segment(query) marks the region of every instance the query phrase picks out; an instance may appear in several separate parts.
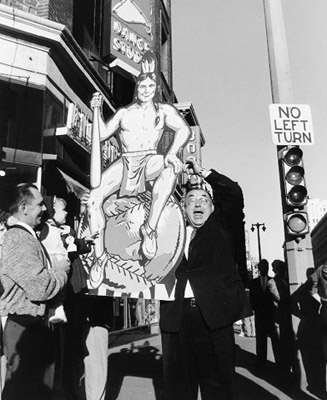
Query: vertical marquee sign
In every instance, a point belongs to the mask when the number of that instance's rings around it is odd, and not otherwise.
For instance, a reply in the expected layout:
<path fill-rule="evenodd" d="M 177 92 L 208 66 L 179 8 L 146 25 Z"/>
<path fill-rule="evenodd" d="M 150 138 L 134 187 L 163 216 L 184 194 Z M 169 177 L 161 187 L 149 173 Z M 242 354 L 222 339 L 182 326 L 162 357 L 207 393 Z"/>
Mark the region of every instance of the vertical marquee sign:
<path fill-rule="evenodd" d="M 140 64 L 143 54 L 150 49 L 150 44 L 153 37 L 153 33 L 151 5 L 151 0 L 112 0 L 111 27 L 111 54 L 117 58 L 111 66 L 123 66 L 127 70 L 130 68 L 140 72 Z"/>

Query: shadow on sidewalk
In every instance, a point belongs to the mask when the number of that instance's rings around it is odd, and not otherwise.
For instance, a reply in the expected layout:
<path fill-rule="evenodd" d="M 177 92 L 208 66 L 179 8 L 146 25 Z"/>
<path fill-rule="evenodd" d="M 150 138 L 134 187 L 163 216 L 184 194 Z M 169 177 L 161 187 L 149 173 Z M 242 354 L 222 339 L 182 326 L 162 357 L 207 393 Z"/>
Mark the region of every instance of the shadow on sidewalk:
<path fill-rule="evenodd" d="M 242 349 L 240 346 L 236 345 L 237 391 L 237 400 L 282 400 L 286 399 L 301 400 L 313 400 L 317 399 L 300 390 L 292 374 L 286 376 L 279 373 L 274 363 L 268 361 L 262 368 L 255 367 L 256 356 L 252 353 Z M 146 339 L 142 345 L 132 343 L 121 349 L 119 353 L 114 353 L 109 356 L 109 363 L 108 386 L 106 400 L 115 400 L 119 398 L 123 383 L 125 377 L 135 377 L 151 379 L 153 383 L 154 392 L 155 394 L 153 400 L 164 400 L 162 370 L 161 350 L 151 345 Z"/>
<path fill-rule="evenodd" d="M 284 374 L 280 372 L 274 363 L 267 361 L 265 365 L 259 367 L 255 365 L 256 360 L 256 356 L 252 353 L 242 349 L 240 346 L 236 345 L 235 360 L 236 366 L 239 371 L 242 369 L 242 374 L 238 373 L 237 376 L 238 395 L 237 400 L 282 400 L 288 397 L 289 398 L 295 400 L 314 400 L 316 397 L 311 396 L 300 389 L 297 381 L 292 373 Z"/>
<path fill-rule="evenodd" d="M 135 346 L 132 342 L 129 347 L 121 349 L 119 353 L 111 354 L 108 359 L 108 368 L 109 370 L 107 388 L 108 386 L 108 393 L 105 400 L 115 400 L 118 398 L 123 382 L 125 376 L 130 376 L 142 378 L 148 378 L 152 379 L 155 395 L 154 400 L 164 400 L 163 391 L 162 367 L 160 350 L 153 346 L 146 340 L 142 345 Z"/>

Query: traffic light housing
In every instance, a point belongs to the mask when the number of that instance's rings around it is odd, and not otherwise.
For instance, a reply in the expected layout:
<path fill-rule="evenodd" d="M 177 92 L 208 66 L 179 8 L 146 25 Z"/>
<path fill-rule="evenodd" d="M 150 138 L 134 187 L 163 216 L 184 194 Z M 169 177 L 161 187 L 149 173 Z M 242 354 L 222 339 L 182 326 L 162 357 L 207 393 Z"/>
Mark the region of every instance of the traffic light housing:
<path fill-rule="evenodd" d="M 293 211 L 286 214 L 285 215 L 286 230 L 288 235 L 290 236 L 294 236 L 298 237 L 303 236 L 309 232 L 308 214 L 304 211 Z"/>
<path fill-rule="evenodd" d="M 308 195 L 305 180 L 305 172 L 303 164 L 303 151 L 297 146 L 290 146 L 281 150 L 281 157 L 283 177 L 284 193 L 284 198 L 285 202 L 284 207 L 284 217 L 286 233 L 293 238 L 305 236 L 309 231 L 309 222 L 307 213 L 304 208 L 308 200 Z"/>

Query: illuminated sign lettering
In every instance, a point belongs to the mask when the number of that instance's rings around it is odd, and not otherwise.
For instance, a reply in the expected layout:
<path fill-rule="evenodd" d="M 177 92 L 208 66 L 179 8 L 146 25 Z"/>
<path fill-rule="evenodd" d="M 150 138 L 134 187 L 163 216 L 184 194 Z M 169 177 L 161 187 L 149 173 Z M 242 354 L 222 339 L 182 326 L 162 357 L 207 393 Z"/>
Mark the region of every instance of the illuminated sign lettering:
<path fill-rule="evenodd" d="M 153 39 L 152 26 L 152 17 L 153 19 L 151 0 L 112 0 L 111 25 L 111 34 L 110 49 L 111 55 L 118 58 L 117 65 L 126 70 L 125 64 L 119 64 L 119 60 L 138 71 L 143 54 L 150 49 L 150 44 Z"/>
<path fill-rule="evenodd" d="M 70 102 L 68 110 L 67 121 L 68 135 L 90 150 L 91 140 L 91 122 L 89 118 L 82 112 L 79 106 Z"/>
<path fill-rule="evenodd" d="M 114 21 L 113 28 L 113 33 L 118 36 L 113 36 L 113 49 L 119 52 L 124 55 L 138 65 L 140 63 L 143 53 L 150 49 L 149 43 L 132 31 L 125 27 L 120 23 L 118 21 Z"/>

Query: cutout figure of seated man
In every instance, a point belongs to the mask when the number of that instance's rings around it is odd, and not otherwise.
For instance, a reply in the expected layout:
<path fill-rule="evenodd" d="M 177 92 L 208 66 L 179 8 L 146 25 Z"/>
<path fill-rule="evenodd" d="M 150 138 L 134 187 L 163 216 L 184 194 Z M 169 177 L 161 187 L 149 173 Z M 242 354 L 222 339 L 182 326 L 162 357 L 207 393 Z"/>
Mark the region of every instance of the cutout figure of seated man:
<path fill-rule="evenodd" d="M 150 181 L 152 185 L 152 200 L 148 216 L 140 228 L 141 244 L 141 255 L 149 261 L 155 257 L 157 249 L 156 229 L 162 212 L 169 197 L 173 192 L 177 176 L 182 170 L 182 163 L 177 155 L 179 151 L 186 143 L 191 133 L 190 128 L 174 106 L 158 102 L 158 88 L 157 75 L 155 71 L 155 58 L 151 52 L 147 52 L 142 61 L 142 72 L 137 79 L 134 100 L 129 106 L 119 109 L 106 123 L 100 115 L 99 122 L 100 141 L 105 141 L 117 132 L 121 145 L 122 155 L 102 174 L 100 186 L 92 190 L 88 207 L 91 232 L 96 231 L 100 232 L 100 237 L 95 246 L 95 256 L 101 264 L 105 260 L 104 247 L 104 237 L 105 217 L 102 210 L 102 204 L 105 198 L 119 191 L 118 197 L 135 196 L 146 191 L 146 183 Z M 166 155 L 157 155 L 157 146 L 166 128 L 174 132 L 174 139 Z M 100 93 L 94 93 L 91 103 L 91 109 L 101 107 L 102 99 Z"/>

